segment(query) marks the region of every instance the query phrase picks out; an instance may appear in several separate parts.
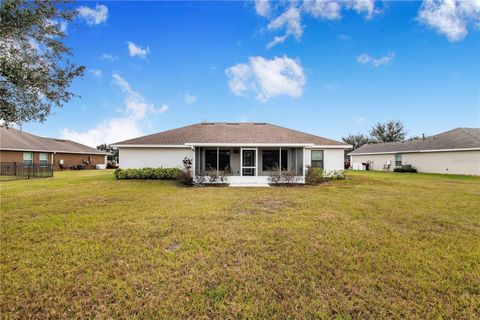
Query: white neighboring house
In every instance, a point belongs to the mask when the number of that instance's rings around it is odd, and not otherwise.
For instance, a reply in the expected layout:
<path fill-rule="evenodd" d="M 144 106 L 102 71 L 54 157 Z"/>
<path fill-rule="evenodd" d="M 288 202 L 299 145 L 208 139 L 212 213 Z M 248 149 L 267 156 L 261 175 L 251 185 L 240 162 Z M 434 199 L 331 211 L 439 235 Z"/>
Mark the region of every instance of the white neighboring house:
<path fill-rule="evenodd" d="M 205 122 L 196 124 L 120 142 L 114 144 L 119 150 L 119 164 L 121 168 L 142 168 L 147 167 L 182 168 L 184 158 L 190 158 L 193 162 L 193 170 L 197 173 L 209 170 L 217 170 L 218 174 L 226 176 L 229 184 L 266 184 L 273 168 L 277 168 L 283 172 L 293 172 L 297 182 L 304 183 L 307 166 L 317 167 L 327 170 L 344 170 L 344 150 L 352 147 L 344 143 L 266 123 L 245 123 Z"/>
<path fill-rule="evenodd" d="M 361 167 L 365 163 L 369 162 L 369 169 L 374 170 L 387 170 L 392 171 L 396 167 L 404 165 L 410 165 L 418 170 L 417 172 L 451 174 L 476 175 L 480 175 L 480 128 L 457 128 L 433 136 L 400 142 L 369 144 L 363 146 L 349 153 L 353 169 Z"/>

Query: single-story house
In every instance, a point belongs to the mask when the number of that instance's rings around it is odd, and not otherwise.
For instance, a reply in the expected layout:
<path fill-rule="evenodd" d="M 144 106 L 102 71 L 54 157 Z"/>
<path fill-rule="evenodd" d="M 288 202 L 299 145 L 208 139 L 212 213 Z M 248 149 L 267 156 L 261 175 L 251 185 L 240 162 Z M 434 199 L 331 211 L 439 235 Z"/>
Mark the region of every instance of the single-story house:
<path fill-rule="evenodd" d="M 79 167 L 88 169 L 95 168 L 97 164 L 106 164 L 106 153 L 101 151 L 73 141 L 62 139 L 47 138 L 38 136 L 12 128 L 0 127 L 0 163 L 21 163 L 30 165 L 37 164 L 46 166 L 53 165 L 55 170 L 75 168 Z"/>
<path fill-rule="evenodd" d="M 119 149 L 119 164 L 121 168 L 166 167 L 183 167 L 184 158 L 192 159 L 194 172 L 198 174 L 210 170 L 216 170 L 218 174 L 226 176 L 229 184 L 264 184 L 268 182 L 268 177 L 272 171 L 277 168 L 281 172 L 289 172 L 294 174 L 297 182 L 304 183 L 307 166 L 317 167 L 327 170 L 344 170 L 344 150 L 352 147 L 341 142 L 266 123 L 246 123 L 204 122 L 112 144 Z"/>
<path fill-rule="evenodd" d="M 410 165 L 418 170 L 418 172 L 452 174 L 475 175 L 480 175 L 480 128 L 457 128 L 439 134 L 423 138 L 398 142 L 371 144 L 364 145 L 357 149 L 349 153 L 353 169 L 360 167 L 362 164 L 369 163 L 369 169 L 374 170 L 382 170 L 391 171 L 396 167 Z"/>

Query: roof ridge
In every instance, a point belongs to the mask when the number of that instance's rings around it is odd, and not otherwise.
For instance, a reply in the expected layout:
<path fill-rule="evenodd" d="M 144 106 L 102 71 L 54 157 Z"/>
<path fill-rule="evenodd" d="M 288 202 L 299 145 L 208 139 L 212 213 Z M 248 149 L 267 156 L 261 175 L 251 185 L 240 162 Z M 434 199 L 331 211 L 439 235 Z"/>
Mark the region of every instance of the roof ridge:
<path fill-rule="evenodd" d="M 279 128 L 288 130 L 303 134 L 307 135 L 312 137 L 319 138 L 327 140 L 334 142 L 343 144 L 347 145 L 346 143 L 342 141 L 338 141 L 320 136 L 311 134 L 309 133 L 304 132 L 294 129 L 288 128 L 281 126 L 275 124 L 267 123 L 269 125 L 274 126 Z"/>

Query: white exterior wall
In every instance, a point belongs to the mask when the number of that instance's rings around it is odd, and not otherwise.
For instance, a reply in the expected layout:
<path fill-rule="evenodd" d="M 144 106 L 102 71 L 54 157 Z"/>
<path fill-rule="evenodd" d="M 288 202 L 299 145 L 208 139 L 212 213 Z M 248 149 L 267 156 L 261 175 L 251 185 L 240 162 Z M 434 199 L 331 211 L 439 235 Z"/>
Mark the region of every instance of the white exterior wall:
<path fill-rule="evenodd" d="M 119 164 L 120 168 L 143 168 L 147 167 L 154 168 L 161 167 L 166 168 L 183 167 L 183 159 L 186 157 L 192 159 L 194 155 L 190 147 L 186 148 L 145 148 L 137 147 L 135 148 L 119 147 Z"/>
<path fill-rule="evenodd" d="M 305 148 L 305 166 L 311 166 L 311 150 L 324 150 L 324 170 L 344 170 L 344 149 L 339 149 L 341 148 L 336 149 L 314 148 Z"/>
<path fill-rule="evenodd" d="M 457 151 L 453 152 L 439 152 L 417 153 L 412 153 L 402 154 L 402 164 L 410 164 L 416 168 L 418 172 L 453 174 L 476 175 L 480 175 L 480 151 Z"/>
<path fill-rule="evenodd" d="M 390 167 L 389 171 L 393 171 L 395 167 L 395 154 L 379 154 L 377 155 L 351 155 L 351 162 L 352 168 L 355 168 L 354 164 L 359 163 L 359 164 L 368 162 L 366 161 L 371 161 L 369 166 L 369 170 L 377 170 L 379 171 L 384 170 L 384 165 L 390 160 Z"/>
<path fill-rule="evenodd" d="M 432 152 L 402 153 L 402 164 L 406 165 L 409 164 L 416 168 L 418 172 L 450 174 L 480 175 L 480 151 L 453 151 L 451 152 Z M 390 160 L 392 165 L 390 170 L 392 171 L 395 166 L 395 154 L 380 154 L 376 155 L 351 155 L 352 164 L 366 162 L 370 160 L 374 162 L 370 166 L 370 170 L 383 170 L 383 166 L 387 160 Z"/>

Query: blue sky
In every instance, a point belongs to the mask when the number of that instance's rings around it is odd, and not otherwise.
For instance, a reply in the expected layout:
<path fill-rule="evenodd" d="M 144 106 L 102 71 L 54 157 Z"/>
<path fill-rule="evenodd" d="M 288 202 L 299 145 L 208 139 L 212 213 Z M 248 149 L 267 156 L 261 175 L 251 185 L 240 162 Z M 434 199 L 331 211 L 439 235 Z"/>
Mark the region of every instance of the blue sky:
<path fill-rule="evenodd" d="M 81 16 L 67 26 L 68 44 L 74 51 L 74 61 L 88 67 L 84 77 L 75 81 L 71 89 L 82 97 L 73 99 L 61 109 L 56 109 L 46 122 L 24 124 L 23 130 L 44 136 L 68 138 L 91 145 L 109 143 L 203 121 L 242 121 L 269 122 L 335 139 L 351 133 L 366 132 L 376 122 L 396 119 L 404 122 L 410 135 L 433 134 L 460 126 L 480 127 L 480 3 L 449 1 L 441 2 L 375 2 L 371 1 L 327 2 L 274 2 L 79 2 Z"/>

